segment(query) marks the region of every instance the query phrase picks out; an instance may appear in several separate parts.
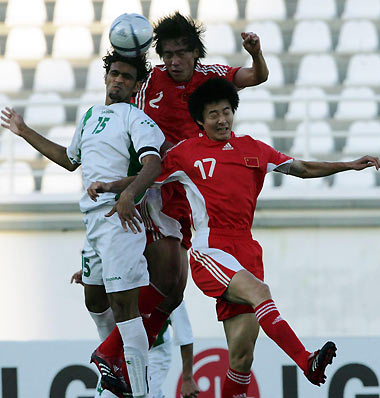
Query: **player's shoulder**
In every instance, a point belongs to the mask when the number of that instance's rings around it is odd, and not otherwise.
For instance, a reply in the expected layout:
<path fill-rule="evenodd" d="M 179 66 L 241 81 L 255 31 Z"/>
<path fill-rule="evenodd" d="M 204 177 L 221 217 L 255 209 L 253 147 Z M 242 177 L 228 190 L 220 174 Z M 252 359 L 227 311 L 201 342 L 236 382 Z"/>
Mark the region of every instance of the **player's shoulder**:
<path fill-rule="evenodd" d="M 188 153 L 193 147 L 194 149 L 194 145 L 197 141 L 197 137 L 193 137 L 191 138 L 185 139 L 179 142 L 170 148 L 168 149 L 166 153 L 170 153 L 173 155 L 179 154 L 184 152 Z"/>
<path fill-rule="evenodd" d="M 231 67 L 227 65 L 217 64 L 207 64 L 197 63 L 197 64 L 194 71 L 195 74 L 201 76 L 220 76 L 222 77 L 226 75 L 230 71 Z"/>
<path fill-rule="evenodd" d="M 234 136 L 234 139 L 240 146 L 248 148 L 250 147 L 255 148 L 259 148 L 263 150 L 268 150 L 273 149 L 271 146 L 258 139 L 257 139 L 252 136 L 248 134 L 240 134 Z"/>

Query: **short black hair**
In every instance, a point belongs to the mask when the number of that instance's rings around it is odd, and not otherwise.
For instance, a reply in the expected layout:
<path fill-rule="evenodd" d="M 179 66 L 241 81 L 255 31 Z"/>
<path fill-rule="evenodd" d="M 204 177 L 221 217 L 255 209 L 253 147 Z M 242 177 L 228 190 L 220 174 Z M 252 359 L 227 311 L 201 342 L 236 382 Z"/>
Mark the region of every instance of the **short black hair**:
<path fill-rule="evenodd" d="M 154 24 L 154 30 L 153 45 L 155 46 L 157 54 L 162 58 L 163 52 L 163 42 L 166 40 L 175 40 L 182 39 L 190 52 L 198 48 L 199 54 L 199 58 L 204 58 L 206 55 L 206 50 L 202 40 L 202 36 L 204 32 L 203 24 L 197 23 L 190 17 L 185 17 L 177 11 L 173 14 L 169 15 L 158 20 L 158 22 Z"/>
<path fill-rule="evenodd" d="M 138 57 L 126 57 L 122 55 L 115 51 L 110 51 L 112 52 L 107 51 L 107 55 L 102 58 L 104 64 L 103 65 L 107 75 L 111 67 L 112 63 L 117 62 L 123 62 L 135 67 L 137 71 L 137 81 L 142 82 L 146 80 L 152 68 L 150 63 L 147 61 L 146 54 L 144 54 Z"/>
<path fill-rule="evenodd" d="M 236 87 L 229 81 L 223 78 L 218 77 L 216 78 L 211 78 L 201 85 L 189 96 L 188 104 L 189 114 L 202 130 L 204 128 L 198 124 L 198 121 L 204 122 L 203 116 L 203 112 L 206 105 L 224 100 L 226 100 L 230 103 L 233 114 L 238 107 L 239 102 L 239 98 Z"/>

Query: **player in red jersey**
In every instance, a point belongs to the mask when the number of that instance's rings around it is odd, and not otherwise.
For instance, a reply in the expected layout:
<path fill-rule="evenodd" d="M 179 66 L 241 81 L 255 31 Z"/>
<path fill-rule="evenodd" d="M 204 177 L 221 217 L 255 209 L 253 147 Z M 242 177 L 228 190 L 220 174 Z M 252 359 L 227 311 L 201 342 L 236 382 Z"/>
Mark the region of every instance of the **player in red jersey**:
<path fill-rule="evenodd" d="M 250 371 L 255 343 L 260 328 L 293 359 L 312 383 L 318 385 L 325 382 L 325 369 L 335 356 L 336 348 L 334 342 L 328 342 L 319 350 L 313 353 L 306 350 L 288 324 L 281 316 L 271 296 L 270 289 L 263 281 L 262 250 L 258 242 L 252 239 L 251 230 L 257 198 L 262 188 L 266 172 L 275 171 L 303 178 L 321 177 L 348 170 L 360 170 L 374 166 L 378 169 L 380 165 L 380 158 L 368 156 L 349 162 L 315 162 L 296 160 L 249 136 L 236 137 L 232 131 L 233 116 L 239 101 L 236 90 L 232 84 L 223 79 L 218 78 L 209 80 L 197 89 L 189 98 L 189 111 L 204 135 L 183 141 L 168 151 L 163 161 L 163 170 L 158 182 L 180 181 L 184 185 L 191 209 L 195 233 L 190 252 L 190 261 L 193 280 L 206 295 L 216 298 L 218 319 L 223 322 L 229 350 L 230 365 L 223 386 L 222 398 L 246 397 L 250 379 Z"/>
<path fill-rule="evenodd" d="M 177 12 L 158 21 L 154 28 L 154 40 L 157 52 L 165 64 L 154 67 L 146 83 L 142 87 L 135 99 L 136 105 L 153 118 L 165 134 L 166 140 L 174 145 L 185 138 L 194 137 L 198 132 L 198 128 L 188 112 L 187 103 L 188 96 L 201 84 L 211 78 L 219 76 L 233 82 L 236 87 L 241 88 L 258 85 L 267 79 L 268 71 L 262 52 L 258 36 L 251 32 L 242 32 L 243 46 L 252 58 L 252 66 L 235 68 L 224 65 L 201 65 L 200 60 L 207 54 L 201 38 L 203 28 L 194 22 L 190 17 L 186 18 Z M 143 202 L 141 211 L 147 231 L 147 247 L 144 253 L 148 260 L 151 285 L 140 292 L 140 312 L 149 314 L 149 328 L 147 332 L 150 344 L 154 342 L 154 335 L 158 333 L 166 319 L 182 300 L 188 272 L 187 251 L 190 247 L 191 229 L 188 215 L 190 210 L 184 196 L 183 188 L 176 183 L 166 185 L 159 194 L 163 196 L 157 197 L 157 192 L 151 191 L 148 196 L 148 201 Z M 108 338 L 98 348 L 97 353 L 108 358 L 110 362 L 121 352 L 121 339 L 116 327 Z M 152 198 L 163 205 L 159 209 L 151 202 Z M 94 185 L 93 189 L 102 192 L 100 185 Z M 178 235 L 178 221 L 182 229 Z M 119 208 L 119 214 L 127 215 Z M 158 216 L 161 222 L 156 222 Z M 155 209 L 154 215 L 150 210 Z M 123 376 L 127 378 L 125 371 Z"/>

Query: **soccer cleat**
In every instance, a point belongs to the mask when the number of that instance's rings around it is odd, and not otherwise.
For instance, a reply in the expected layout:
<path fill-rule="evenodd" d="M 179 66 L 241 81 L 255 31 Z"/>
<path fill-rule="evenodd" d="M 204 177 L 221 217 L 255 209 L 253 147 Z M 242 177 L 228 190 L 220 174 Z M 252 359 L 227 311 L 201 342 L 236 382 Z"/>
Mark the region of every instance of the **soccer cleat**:
<path fill-rule="evenodd" d="M 90 363 L 94 363 L 98 369 L 101 375 L 101 386 L 102 388 L 110 391 L 114 394 L 119 398 L 129 398 L 133 397 L 131 387 L 126 383 L 122 374 L 122 359 L 119 357 L 108 357 L 104 355 L 97 349 L 92 353 Z"/>
<path fill-rule="evenodd" d="M 307 369 L 304 373 L 308 380 L 312 383 L 318 386 L 325 383 L 326 379 L 326 375 L 324 373 L 327 366 L 332 363 L 333 357 L 335 357 L 337 348 L 333 342 L 329 341 L 319 350 L 310 355 L 307 365 Z"/>

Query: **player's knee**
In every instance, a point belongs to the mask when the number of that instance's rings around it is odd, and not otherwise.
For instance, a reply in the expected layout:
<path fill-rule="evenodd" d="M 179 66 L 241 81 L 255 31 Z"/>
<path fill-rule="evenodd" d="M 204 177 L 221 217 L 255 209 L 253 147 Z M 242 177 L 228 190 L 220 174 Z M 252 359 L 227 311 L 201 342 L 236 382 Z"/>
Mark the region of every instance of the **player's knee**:
<path fill-rule="evenodd" d="M 230 356 L 230 367 L 235 370 L 241 372 L 248 372 L 251 368 L 253 361 L 253 351 L 247 351 L 249 350 L 245 351 L 247 352 L 233 353 Z"/>

